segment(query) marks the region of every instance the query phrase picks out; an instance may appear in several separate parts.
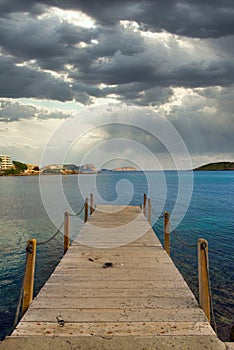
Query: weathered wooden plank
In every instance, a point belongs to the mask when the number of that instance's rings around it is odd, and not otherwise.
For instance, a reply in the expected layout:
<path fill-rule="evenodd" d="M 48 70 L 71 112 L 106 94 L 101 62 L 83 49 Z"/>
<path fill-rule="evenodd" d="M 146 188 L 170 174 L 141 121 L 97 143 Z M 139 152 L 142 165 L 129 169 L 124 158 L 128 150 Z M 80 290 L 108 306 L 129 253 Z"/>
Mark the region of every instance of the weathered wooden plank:
<path fill-rule="evenodd" d="M 44 310 L 39 308 L 33 308 L 23 316 L 23 322 L 55 322 L 57 317 L 60 315 L 65 322 L 121 322 L 126 321 L 130 322 L 135 321 L 149 321 L 168 322 L 175 321 L 185 322 L 193 320 L 195 322 L 208 322 L 204 314 L 200 308 L 178 309 L 145 309 L 133 308 L 117 309 L 107 308 L 99 309 L 63 309 L 61 308 Z"/>
<path fill-rule="evenodd" d="M 152 289 L 156 288 L 172 289 L 179 289 L 186 288 L 190 291 L 185 281 L 170 280 L 166 279 L 168 280 L 164 281 L 163 280 L 163 284 L 158 283 L 158 280 L 154 281 L 143 281 L 143 286 L 141 281 L 131 281 L 131 286 L 128 280 L 124 281 L 95 281 L 95 287 L 93 281 L 81 281 L 77 282 L 73 280 L 68 283 L 61 286 L 61 284 L 52 282 L 49 279 L 41 291 L 47 288 L 53 287 L 57 289 L 59 294 L 65 287 L 71 290 L 80 288 L 81 289 L 96 289 L 105 289 L 109 291 L 118 288 L 127 289 Z"/>
<path fill-rule="evenodd" d="M 63 259 L 63 261 L 57 266 L 56 271 L 60 269 L 74 269 L 78 270 L 98 269 L 103 266 L 103 264 L 107 261 L 107 257 L 105 258 L 99 257 L 94 255 L 93 257 L 76 259 L 72 258 Z M 120 269 L 126 268 L 130 269 L 133 268 L 146 268 L 149 266 L 153 267 L 158 268 L 160 262 L 160 258 L 154 259 L 156 258 L 146 258 L 148 259 L 143 258 L 135 260 L 128 258 L 129 259 L 118 258 L 114 258 L 110 256 L 108 260 L 112 262 L 115 268 L 122 268 Z M 165 266 L 171 263 L 164 255 L 161 259 Z"/>
<path fill-rule="evenodd" d="M 225 344 L 220 341 L 216 336 L 205 336 L 200 334 L 196 336 L 193 335 L 189 336 L 169 336 L 171 335 L 157 336 L 154 335 L 150 336 L 134 335 L 128 336 L 101 336 L 103 335 L 95 336 L 73 336 L 69 335 L 60 337 L 42 336 L 44 335 L 26 337 L 28 336 L 11 337 L 0 345 L 0 350 L 49 350 L 53 349 L 64 350 L 91 350 L 114 350 L 118 349 L 139 350 L 172 350 L 180 350 L 184 349 L 195 350 L 207 349 L 212 350 L 227 350 Z"/>
<path fill-rule="evenodd" d="M 121 281 L 129 281 L 129 285 L 132 281 L 140 281 L 144 282 L 149 280 L 149 275 L 145 275 L 142 273 L 143 274 L 135 275 L 126 275 L 117 274 L 119 275 L 113 274 L 114 275 L 108 274 L 110 275 L 107 274 L 100 276 L 94 274 L 92 275 L 88 275 L 88 274 L 80 276 L 79 274 L 73 274 L 69 275 L 63 274 L 54 274 L 50 277 L 49 282 L 62 283 L 60 284 L 68 283 L 73 280 L 76 280 L 78 284 L 81 281 L 93 281 L 95 288 L 96 281 L 118 281 L 121 286 Z M 171 273 L 167 275 L 160 275 L 160 274 L 152 276 L 152 281 L 158 281 L 158 283 L 163 283 L 168 280 L 171 281 L 175 281 L 176 278 L 173 273 Z M 182 282 L 182 278 L 180 277 L 179 276 L 177 280 Z"/>
<path fill-rule="evenodd" d="M 162 308 L 170 309 L 174 308 L 178 309 L 195 308 L 199 308 L 195 298 L 189 297 L 182 297 L 178 298 L 168 297 L 151 297 L 143 298 L 119 297 L 111 298 L 107 297 L 108 295 L 108 291 L 106 291 L 106 294 L 99 298 L 77 298 L 70 295 L 66 298 L 63 298 L 58 296 L 55 298 L 49 298 L 41 296 L 35 299 L 30 308 L 42 308 L 46 309 L 53 308 L 67 308 L 65 309 L 74 308 L 128 308 L 132 307 L 137 308 Z"/>
<path fill-rule="evenodd" d="M 160 247 L 162 250 L 161 243 L 158 241 L 154 241 L 154 240 L 142 242 L 138 238 L 137 241 L 134 233 L 131 234 L 133 235 L 128 234 L 127 240 L 124 231 L 122 235 L 117 236 L 116 232 L 110 232 L 110 234 L 101 234 L 95 230 L 95 235 L 91 237 L 92 236 L 82 237 L 80 236 L 76 238 L 75 242 L 81 245 L 93 246 L 95 243 L 95 248 L 97 248 L 97 244 L 101 245 L 100 246 L 99 248 L 112 248 L 112 246 L 107 246 L 107 244 L 111 244 L 115 243 L 116 247 L 121 246 L 128 244 L 128 247 L 143 247 L 141 246 L 150 247 Z M 102 244 L 106 245 L 102 247 Z"/>
<path fill-rule="evenodd" d="M 62 327 L 57 323 L 41 322 L 22 322 L 21 324 L 20 333 L 17 327 L 13 333 L 14 337 L 18 335 L 23 336 L 32 336 L 36 335 L 53 336 L 75 335 L 78 336 L 119 336 L 135 336 L 140 334 L 146 337 L 154 335 L 155 336 L 159 335 L 164 336 L 169 335 L 173 336 L 197 335 L 202 334 L 206 336 L 214 336 L 214 332 L 208 322 L 122 322 L 114 323 L 110 322 L 96 323 L 87 323 L 83 322 L 77 323 L 67 323 Z"/>
<path fill-rule="evenodd" d="M 66 255 L 70 256 L 74 255 L 81 256 L 92 254 L 100 254 L 116 256 L 123 256 L 123 257 L 128 255 L 132 257 L 134 260 L 134 258 L 143 257 L 143 258 L 150 257 L 156 257 L 157 255 L 157 248 L 159 251 L 163 251 L 162 247 L 152 246 L 148 247 L 144 246 L 141 247 L 125 246 L 114 248 L 105 248 L 99 249 L 84 245 L 79 245 L 75 244 L 71 246 Z"/>
<path fill-rule="evenodd" d="M 139 269 L 134 272 L 130 270 L 120 269 L 118 271 L 112 272 L 109 271 L 108 273 L 102 272 L 103 269 L 90 269 L 86 270 L 64 269 L 60 269 L 50 277 L 49 282 L 55 282 L 57 283 L 61 281 L 67 281 L 67 283 L 75 281 L 78 283 L 80 281 L 99 281 L 97 280 L 104 281 L 129 281 L 129 288 L 131 288 L 131 281 L 142 281 L 142 288 L 144 284 L 144 281 L 148 281 L 150 278 L 150 270 L 146 274 L 144 269 Z M 176 280 L 178 272 L 173 272 L 172 270 L 162 269 L 160 275 L 160 270 L 152 276 L 152 281 L 163 281 L 167 280 L 167 279 L 171 281 Z M 182 280 L 181 276 L 178 276 L 178 281 Z"/>
<path fill-rule="evenodd" d="M 133 297 L 131 298 L 140 297 L 144 298 L 149 297 L 178 297 L 176 298 L 185 297 L 191 297 L 191 291 L 187 288 L 183 288 L 179 287 L 175 289 L 169 288 L 164 288 L 160 287 L 152 289 L 138 288 L 139 289 L 131 288 L 112 288 L 108 290 L 108 295 L 106 288 L 92 289 L 88 288 L 89 289 L 81 288 L 78 284 L 74 287 L 66 286 L 61 290 L 60 296 L 65 298 L 69 295 L 72 295 L 72 297 L 103 297 L 104 294 L 107 297 Z M 54 286 L 50 287 L 48 286 L 40 291 L 40 296 L 50 298 L 55 298 L 58 294 L 58 285 Z"/>
<path fill-rule="evenodd" d="M 137 268 L 134 267 L 130 268 L 123 264 L 115 265 L 113 261 L 107 260 L 104 264 L 100 264 L 95 266 L 94 264 L 89 264 L 89 268 L 80 269 L 76 269 L 76 267 L 59 267 L 55 270 L 57 274 L 69 274 L 71 275 L 76 274 L 80 276 L 87 275 L 91 276 L 93 275 L 97 275 L 97 270 L 100 277 L 102 278 L 103 275 L 111 275 L 115 274 L 116 276 L 121 275 L 126 275 L 130 277 L 133 275 L 143 274 L 147 276 L 152 274 L 159 275 L 166 273 L 167 274 L 171 273 L 175 275 L 179 274 L 178 270 L 172 265 L 165 264 L 160 267 L 160 271 L 155 267 L 146 268 L 140 266 Z M 114 264 L 109 267 L 105 267 L 105 263 Z"/>

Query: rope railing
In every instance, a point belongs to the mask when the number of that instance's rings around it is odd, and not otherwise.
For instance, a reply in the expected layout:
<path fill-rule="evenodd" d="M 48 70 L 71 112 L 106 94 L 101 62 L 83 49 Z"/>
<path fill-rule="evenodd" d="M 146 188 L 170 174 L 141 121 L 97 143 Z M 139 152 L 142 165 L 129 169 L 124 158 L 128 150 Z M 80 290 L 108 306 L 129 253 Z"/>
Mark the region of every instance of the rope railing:
<path fill-rule="evenodd" d="M 79 216 L 82 212 L 85 206 L 85 201 L 83 205 L 81 208 L 77 213 L 73 214 L 70 213 L 70 216 L 74 217 Z"/>
<path fill-rule="evenodd" d="M 38 246 L 46 244 L 50 242 L 54 239 L 55 239 L 55 238 L 61 231 L 61 230 L 64 225 L 64 220 L 57 230 L 53 236 L 48 239 L 44 241 L 38 242 L 37 243 Z"/>
<path fill-rule="evenodd" d="M 160 217 L 159 215 L 159 219 L 163 218 L 164 216 L 164 215 L 163 213 Z"/>
<path fill-rule="evenodd" d="M 44 241 L 40 242 L 37 242 L 37 246 L 46 244 L 50 242 L 51 241 L 56 238 L 56 236 L 60 233 L 63 226 L 64 226 L 65 220 L 64 218 L 64 220 L 61 224 L 53 236 L 48 239 Z M 83 210 L 85 206 L 85 202 L 84 204 L 80 210 L 75 214 L 70 214 L 69 212 L 69 216 L 71 216 L 76 217 L 80 215 Z"/>
<path fill-rule="evenodd" d="M 187 250 L 187 249 L 182 251 L 182 249 L 180 249 L 184 247 L 184 246 L 180 241 L 180 240 L 175 238 L 170 240 L 170 251 L 173 251 L 175 255 L 176 254 L 184 254 L 182 255 L 188 258 L 191 258 L 191 256 L 196 256 L 195 249 L 191 249 Z M 159 236 L 163 238 L 164 234 L 164 229 L 159 226 L 158 226 L 155 228 Z M 171 234 L 174 238 L 173 232 L 171 232 Z M 185 245 L 186 249 L 187 247 Z M 196 245 L 197 247 L 197 244 Z"/>
<path fill-rule="evenodd" d="M 29 240 L 26 247 L 26 256 L 23 274 L 23 280 L 20 289 L 19 295 L 13 327 L 15 328 L 17 324 L 19 319 L 20 311 L 24 314 L 28 308 L 31 303 L 33 298 L 34 280 L 34 276 L 36 253 L 36 247 L 39 246 L 44 245 L 50 242 L 55 239 L 57 235 L 61 232 L 63 225 L 64 227 L 64 254 L 65 254 L 70 244 L 70 216 L 76 217 L 80 215 L 86 207 L 86 211 L 85 215 L 87 215 L 88 207 L 89 207 L 87 197 L 80 210 L 74 214 L 70 214 L 69 212 L 65 212 L 64 220 L 54 234 L 49 238 L 43 241 L 38 242 L 34 239 Z M 90 214 L 94 213 L 93 197 L 92 199 L 90 209 Z"/>
<path fill-rule="evenodd" d="M 183 245 L 189 248 L 195 248 L 197 247 L 197 243 L 191 244 L 190 244 L 184 240 L 180 238 L 178 233 L 175 229 L 171 230 L 171 225 L 169 220 L 169 227 L 170 227 L 169 231 L 171 235 L 172 233 L 177 240 L 179 242 Z M 165 215 L 167 215 L 170 213 L 166 212 L 164 213 L 157 218 L 160 219 L 165 218 Z M 158 215 L 153 209 L 152 211 L 155 216 L 157 216 Z M 165 224 L 164 225 L 165 227 Z"/>
<path fill-rule="evenodd" d="M 210 323 L 212 316 L 212 321 L 214 330 L 217 335 L 217 327 L 214 312 L 212 297 L 210 277 L 209 269 L 208 256 L 208 243 L 205 239 L 200 238 L 196 244 L 191 244 L 187 242 L 180 238 L 176 230 L 170 230 L 170 226 L 169 213 L 165 212 L 163 215 L 159 216 L 160 219 L 164 217 L 164 248 L 170 256 L 170 234 L 173 234 L 177 241 L 184 246 L 191 249 L 196 248 L 198 249 L 198 270 L 199 292 L 199 303 L 201 307 L 205 313 Z"/>
<path fill-rule="evenodd" d="M 159 216 L 158 215 L 158 214 L 154 209 L 152 205 L 152 210 L 151 208 L 153 216 L 158 218 L 159 219 L 165 218 L 164 217 L 164 213 Z"/>
<path fill-rule="evenodd" d="M 172 230 L 171 232 L 180 243 L 184 246 L 190 248 L 197 248 L 197 243 L 195 244 L 190 244 L 186 242 L 180 238 L 175 230 Z"/>

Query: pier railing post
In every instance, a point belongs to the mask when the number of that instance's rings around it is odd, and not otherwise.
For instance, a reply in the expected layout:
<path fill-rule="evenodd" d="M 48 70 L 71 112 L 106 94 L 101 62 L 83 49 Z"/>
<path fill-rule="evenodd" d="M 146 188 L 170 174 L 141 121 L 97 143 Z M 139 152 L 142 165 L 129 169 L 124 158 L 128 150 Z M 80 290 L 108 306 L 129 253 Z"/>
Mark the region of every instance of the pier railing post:
<path fill-rule="evenodd" d="M 149 197 L 148 202 L 148 220 L 151 226 L 151 201 Z"/>
<path fill-rule="evenodd" d="M 23 294 L 22 313 L 24 314 L 26 310 L 27 310 L 33 299 L 34 283 L 35 264 L 36 254 L 36 241 L 35 239 L 31 239 L 30 241 L 29 239 L 26 249 L 26 263 L 24 279 L 23 288 Z"/>
<path fill-rule="evenodd" d="M 198 266 L 199 288 L 199 303 L 201 307 L 205 313 L 210 323 L 210 297 L 209 288 L 208 267 L 209 269 L 208 262 L 208 242 L 204 239 L 200 238 L 198 241 Z"/>
<path fill-rule="evenodd" d="M 146 209 L 147 197 L 145 193 L 144 192 L 143 203 L 143 212 L 146 217 Z"/>
<path fill-rule="evenodd" d="M 66 253 L 70 245 L 70 216 L 69 212 L 65 212 L 64 217 L 64 254 Z"/>
<path fill-rule="evenodd" d="M 84 222 L 87 222 L 88 218 L 88 198 L 86 198 L 85 201 L 85 211 Z"/>
<path fill-rule="evenodd" d="M 94 203 L 93 199 L 93 195 L 91 192 L 90 197 L 90 215 L 93 213 L 94 209 Z"/>
<path fill-rule="evenodd" d="M 164 248 L 170 257 L 170 220 L 169 222 L 170 218 L 170 214 L 167 212 L 165 212 L 164 215 Z"/>

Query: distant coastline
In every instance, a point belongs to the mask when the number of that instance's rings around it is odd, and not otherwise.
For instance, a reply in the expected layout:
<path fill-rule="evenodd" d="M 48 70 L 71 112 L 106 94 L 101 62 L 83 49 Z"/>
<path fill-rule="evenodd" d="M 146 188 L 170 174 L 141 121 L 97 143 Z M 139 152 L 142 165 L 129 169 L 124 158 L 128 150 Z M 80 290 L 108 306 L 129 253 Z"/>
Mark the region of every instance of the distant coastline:
<path fill-rule="evenodd" d="M 192 170 L 196 171 L 223 171 L 234 170 L 234 162 L 216 162 L 214 163 L 209 163 L 201 166 Z"/>
<path fill-rule="evenodd" d="M 97 169 L 94 164 L 90 163 L 81 165 L 69 164 L 52 164 L 46 165 L 40 169 L 38 165 L 27 164 L 16 161 L 12 161 L 14 162 L 6 169 L 0 170 L 0 176 L 25 176 L 48 175 L 66 175 L 89 174 L 94 174 L 108 172 L 117 172 L 121 171 L 122 172 L 136 171 L 139 169 L 132 167 L 120 167 L 112 169 Z"/>
<path fill-rule="evenodd" d="M 44 166 L 40 170 L 38 165 L 25 164 L 17 161 L 13 161 L 12 169 L 9 169 L 2 172 L 0 168 L 0 176 L 26 176 L 49 175 L 62 175 L 93 174 L 109 173 L 122 172 L 133 172 L 141 170 L 134 167 L 127 167 L 127 166 L 110 169 L 106 169 L 104 168 L 100 169 L 96 169 L 95 165 L 91 163 L 82 165 L 68 164 L 52 164 Z M 219 162 L 209 163 L 190 170 L 191 171 L 234 171 L 234 162 L 222 161 L 224 162 Z"/>

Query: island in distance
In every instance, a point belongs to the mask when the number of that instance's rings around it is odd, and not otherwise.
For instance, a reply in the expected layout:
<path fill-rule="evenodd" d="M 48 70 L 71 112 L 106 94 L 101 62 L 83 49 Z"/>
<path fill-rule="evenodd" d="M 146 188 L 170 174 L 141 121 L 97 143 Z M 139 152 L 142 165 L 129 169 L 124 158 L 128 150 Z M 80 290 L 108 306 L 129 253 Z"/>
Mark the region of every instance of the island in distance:
<path fill-rule="evenodd" d="M 52 164 L 46 165 L 41 168 L 37 165 L 23 163 L 18 161 L 9 162 L 6 167 L 5 163 L 0 159 L 0 176 L 23 176 L 44 174 L 45 175 L 55 175 L 62 174 L 60 175 L 79 174 L 92 174 L 105 172 L 120 171 L 126 171 L 124 172 L 140 170 L 133 167 L 129 167 L 125 166 L 112 169 L 97 169 L 94 164 L 90 163 L 81 165 L 71 164 Z"/>
<path fill-rule="evenodd" d="M 91 163 L 87 164 L 81 165 L 78 166 L 74 164 L 56 164 L 48 165 L 42 168 L 41 170 L 41 174 L 89 174 L 106 172 L 121 171 L 135 171 L 139 169 L 132 167 L 120 167 L 112 169 L 103 169 L 97 170 L 95 166 Z"/>
<path fill-rule="evenodd" d="M 234 162 L 217 162 L 213 163 L 209 163 L 201 166 L 192 170 L 196 171 L 219 171 L 230 170 L 234 170 Z"/>

